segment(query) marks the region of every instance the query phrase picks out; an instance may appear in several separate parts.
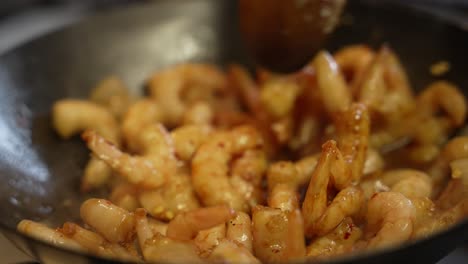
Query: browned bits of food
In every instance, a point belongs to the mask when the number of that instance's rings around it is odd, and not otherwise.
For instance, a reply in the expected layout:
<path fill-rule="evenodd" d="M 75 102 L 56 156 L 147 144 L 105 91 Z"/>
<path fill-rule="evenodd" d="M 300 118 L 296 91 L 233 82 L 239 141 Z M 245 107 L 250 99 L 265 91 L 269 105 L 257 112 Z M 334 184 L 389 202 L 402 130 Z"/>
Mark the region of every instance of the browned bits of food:
<path fill-rule="evenodd" d="M 84 227 L 70 221 L 55 229 L 30 220 L 22 220 L 17 227 L 20 232 L 65 248 L 102 257 L 135 261 L 182 263 L 281 263 L 306 259 L 321 259 L 368 250 L 378 250 L 425 237 L 450 227 L 468 216 L 468 137 L 449 138 L 465 121 L 467 113 L 466 99 L 458 87 L 447 81 L 436 81 L 415 95 L 398 56 L 387 46 L 374 50 L 364 45 L 353 45 L 337 51 L 334 55 L 322 50 L 300 71 L 285 75 L 273 73 L 260 69 L 256 81 L 242 66 L 232 65 L 224 72 L 215 66 L 204 64 L 181 64 L 154 74 L 149 80 L 150 96 L 134 99 L 116 77 L 108 78 L 97 85 L 89 100 L 64 99 L 55 103 L 52 110 L 54 128 L 63 139 L 80 133 L 92 153 L 83 177 L 81 190 L 89 192 L 101 188 L 109 189 L 109 200 L 89 199 L 82 204 L 80 212 Z"/>
<path fill-rule="evenodd" d="M 429 69 L 430 73 L 435 76 L 441 76 L 445 74 L 450 71 L 450 67 L 451 67 L 450 63 L 448 61 L 442 60 L 443 61 L 439 61 L 431 65 Z"/>

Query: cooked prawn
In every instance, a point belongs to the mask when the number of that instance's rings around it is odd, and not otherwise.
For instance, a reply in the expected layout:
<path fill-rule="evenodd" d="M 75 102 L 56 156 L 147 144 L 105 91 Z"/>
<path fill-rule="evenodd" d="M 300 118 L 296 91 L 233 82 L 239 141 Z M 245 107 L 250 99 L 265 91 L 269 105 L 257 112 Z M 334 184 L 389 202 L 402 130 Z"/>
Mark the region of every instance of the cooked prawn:
<path fill-rule="evenodd" d="M 227 223 L 226 238 L 235 243 L 242 246 L 250 252 L 253 252 L 252 244 L 253 238 L 252 231 L 251 220 L 249 215 L 243 212 L 237 212 L 236 216 Z"/>
<path fill-rule="evenodd" d="M 329 233 L 314 240 L 307 247 L 307 257 L 326 257 L 333 256 L 346 253 L 353 251 L 353 247 L 357 241 L 361 238 L 363 234 L 362 230 L 358 226 L 354 224 L 352 218 L 346 217 L 334 230 Z"/>
<path fill-rule="evenodd" d="M 262 141 L 255 128 L 246 126 L 236 128 L 229 132 L 221 132 L 216 134 L 203 144 L 199 148 L 192 161 L 192 183 L 195 191 L 205 206 L 226 204 L 236 210 L 247 211 L 249 206 L 242 193 L 233 188 L 229 175 L 229 163 L 233 158 L 233 156 L 241 154 L 248 150 L 261 148 Z"/>
<path fill-rule="evenodd" d="M 366 218 L 367 222 L 365 233 L 368 240 L 367 248 L 380 248 L 387 247 L 406 241 L 410 238 L 413 231 L 413 223 L 415 216 L 415 209 L 411 201 L 400 193 L 392 192 L 382 192 L 374 195 L 368 203 Z"/>
<path fill-rule="evenodd" d="M 97 199 L 93 198 L 85 201 L 80 208 L 80 215 L 84 222 L 95 229 L 95 230 L 109 241 L 115 243 L 132 241 L 134 235 L 135 219 L 133 214 L 122 208 L 116 206 L 109 201 L 102 199 Z"/>
<path fill-rule="evenodd" d="M 153 262 L 176 263 L 203 263 L 203 262 L 198 255 L 198 251 L 195 245 L 189 241 L 181 241 L 169 238 L 159 232 L 154 232 L 146 215 L 146 211 L 143 209 L 139 209 L 135 212 L 136 226 L 136 230 L 138 238 L 138 243 L 144 258 L 147 261 Z"/>
<path fill-rule="evenodd" d="M 230 208 L 226 206 L 215 206 L 211 207 L 208 207 L 196 209 L 185 213 L 180 213 L 173 219 L 169 223 L 167 231 L 167 237 L 180 240 L 189 240 L 195 237 L 197 233 L 201 230 L 207 229 L 228 221 L 235 216 L 235 212 Z"/>
<path fill-rule="evenodd" d="M 344 78 L 339 70 L 337 63 L 331 55 L 324 51 L 320 51 L 313 61 L 313 65 L 315 68 L 318 86 L 325 108 L 329 114 L 335 114 L 347 110 L 352 100 L 350 91 L 346 84 Z"/>
<path fill-rule="evenodd" d="M 165 221 L 173 219 L 177 214 L 197 209 L 200 205 L 198 200 L 195 195 L 192 185 L 190 181 L 190 176 L 183 173 L 177 173 L 172 175 L 166 182 L 163 188 L 159 188 L 142 191 L 137 196 L 140 203 L 153 217 Z"/>
<path fill-rule="evenodd" d="M 336 146 L 336 142 L 332 141 L 327 141 L 323 146 L 322 154 L 314 171 L 310 181 L 302 207 L 302 212 L 304 219 L 305 228 L 307 236 L 311 237 L 318 234 L 323 235 L 334 229 L 345 217 L 350 216 L 356 213 L 360 210 L 363 199 L 362 191 L 354 187 L 346 187 L 340 191 L 330 204 L 328 201 L 328 185 L 332 176 L 332 165 L 336 159 L 336 155 L 339 151 Z"/>
<path fill-rule="evenodd" d="M 202 100 L 209 102 L 214 100 L 217 94 L 223 91 L 226 86 L 226 80 L 223 74 L 216 67 L 205 64 L 182 64 L 160 71 L 151 77 L 149 85 L 150 94 L 158 103 L 164 111 L 168 125 L 171 126 L 179 124 L 184 113 L 191 103 Z"/>
<path fill-rule="evenodd" d="M 170 136 L 163 126 L 159 125 L 154 125 L 146 128 L 140 135 L 141 141 L 145 145 L 144 156 L 131 156 L 125 153 L 93 131 L 86 131 L 82 136 L 88 146 L 96 155 L 129 181 L 134 184 L 138 184 L 146 188 L 157 188 L 164 184 L 169 177 L 175 174 L 177 166 L 177 162 L 174 153 L 172 141 Z"/>

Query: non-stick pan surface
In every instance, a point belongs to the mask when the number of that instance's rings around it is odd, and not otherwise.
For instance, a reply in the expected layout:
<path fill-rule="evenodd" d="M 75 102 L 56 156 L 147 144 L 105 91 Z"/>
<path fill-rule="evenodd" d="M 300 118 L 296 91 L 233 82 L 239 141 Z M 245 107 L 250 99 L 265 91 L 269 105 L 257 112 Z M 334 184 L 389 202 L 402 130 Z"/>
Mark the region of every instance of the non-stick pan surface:
<path fill-rule="evenodd" d="M 230 62 L 248 63 L 237 30 L 236 3 L 232 1 L 212 0 L 171 1 L 167 0 L 99 15 L 76 25 L 33 41 L 0 57 L 0 225 L 7 236 L 14 240 L 27 252 L 45 263 L 91 263 L 97 259 L 58 249 L 20 235 L 14 231 L 18 220 L 25 218 L 42 221 L 56 226 L 67 220 L 78 219 L 78 206 L 84 198 L 78 191 L 79 181 L 88 153 L 79 139 L 61 141 L 51 128 L 49 114 L 52 103 L 58 99 L 68 97 L 84 97 L 98 80 L 111 74 L 119 75 L 134 92 L 141 91 L 147 76 L 156 70 L 171 64 L 186 61 L 203 61 L 224 65 Z M 404 63 L 415 88 L 420 89 L 433 80 L 428 70 L 429 65 L 439 60 L 448 60 L 453 67 L 446 78 L 458 84 L 468 95 L 468 33 L 423 14 L 377 1 L 350 1 L 346 16 L 352 23 L 341 26 L 326 47 L 332 50 L 347 44 L 366 43 L 376 47 L 386 42 L 397 51 Z M 338 260 L 342 263 L 429 263 L 437 261 L 468 237 L 468 224 L 464 223 L 431 239 L 411 244 L 383 253 L 359 256 Z M 94 193 L 89 196 L 103 197 L 103 193 Z"/>

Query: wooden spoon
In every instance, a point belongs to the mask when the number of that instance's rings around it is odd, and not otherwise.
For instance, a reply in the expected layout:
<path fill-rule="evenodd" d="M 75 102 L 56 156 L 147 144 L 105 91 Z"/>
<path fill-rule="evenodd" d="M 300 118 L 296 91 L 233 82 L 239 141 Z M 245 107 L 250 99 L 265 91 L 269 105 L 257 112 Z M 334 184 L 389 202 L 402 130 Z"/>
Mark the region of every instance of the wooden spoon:
<path fill-rule="evenodd" d="M 322 46 L 327 36 L 332 33 L 338 22 L 346 0 L 239 0 L 240 24 L 241 32 L 244 40 L 249 50 L 259 64 L 272 70 L 281 71 L 289 71 L 294 70 L 304 65 Z"/>

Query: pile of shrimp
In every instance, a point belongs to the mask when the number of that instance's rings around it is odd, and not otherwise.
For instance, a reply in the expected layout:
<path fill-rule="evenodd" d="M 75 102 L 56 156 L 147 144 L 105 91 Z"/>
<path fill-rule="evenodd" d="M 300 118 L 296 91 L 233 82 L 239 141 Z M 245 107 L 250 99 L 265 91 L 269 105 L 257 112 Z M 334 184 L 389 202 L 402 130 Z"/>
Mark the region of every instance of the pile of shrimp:
<path fill-rule="evenodd" d="M 254 79 L 242 66 L 230 65 L 225 71 L 208 64 L 181 64 L 157 72 L 147 81 L 148 95 L 138 99 L 129 93 L 122 82 L 115 76 L 100 82 L 87 99 L 64 99 L 56 102 L 52 109 L 53 125 L 57 133 L 65 139 L 80 134 L 91 153 L 80 187 L 81 191 L 91 193 L 99 189 L 109 189 L 110 196 L 85 200 L 80 208 L 81 222 L 68 222 L 55 229 L 34 221 L 22 220 L 16 228 L 23 233 L 59 246 L 103 257 L 135 261 L 179 263 L 271 263 L 323 258 L 385 248 L 429 236 L 468 217 L 468 136 L 451 137 L 465 122 L 467 107 L 464 96 L 454 84 L 439 79 L 415 95 L 397 55 L 386 45 L 376 51 L 364 45 L 346 46 L 333 54 L 322 50 L 302 70 L 289 74 L 277 74 L 260 68 Z"/>

